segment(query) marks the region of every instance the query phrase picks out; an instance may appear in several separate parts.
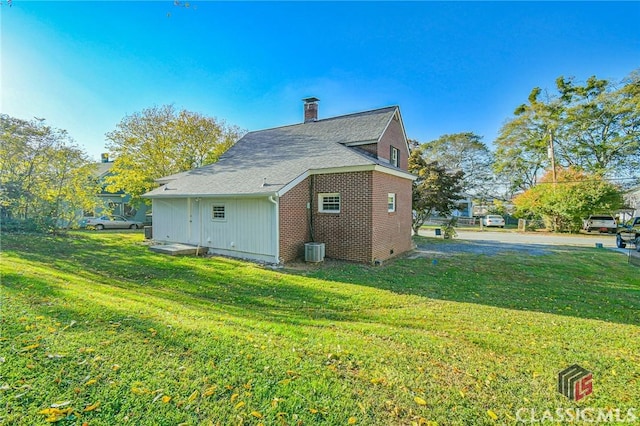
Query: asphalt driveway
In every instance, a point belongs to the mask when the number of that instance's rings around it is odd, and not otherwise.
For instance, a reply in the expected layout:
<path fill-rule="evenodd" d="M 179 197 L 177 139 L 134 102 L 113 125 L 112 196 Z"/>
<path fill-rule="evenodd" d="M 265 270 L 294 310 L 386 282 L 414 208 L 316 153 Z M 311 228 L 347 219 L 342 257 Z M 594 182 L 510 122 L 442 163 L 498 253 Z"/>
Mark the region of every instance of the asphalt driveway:
<path fill-rule="evenodd" d="M 457 230 L 458 236 L 445 244 L 422 244 L 418 246 L 415 255 L 419 256 L 432 255 L 445 255 L 449 253 L 468 253 L 494 255 L 506 252 L 522 252 L 532 255 L 540 255 L 549 253 L 560 246 L 587 247 L 595 247 L 601 243 L 603 248 L 619 251 L 626 253 L 626 250 L 616 248 L 614 235 L 600 234 L 575 234 L 571 235 L 531 232 L 523 233 L 512 231 L 471 231 Z M 435 237 L 435 230 L 420 230 L 420 236 Z"/>

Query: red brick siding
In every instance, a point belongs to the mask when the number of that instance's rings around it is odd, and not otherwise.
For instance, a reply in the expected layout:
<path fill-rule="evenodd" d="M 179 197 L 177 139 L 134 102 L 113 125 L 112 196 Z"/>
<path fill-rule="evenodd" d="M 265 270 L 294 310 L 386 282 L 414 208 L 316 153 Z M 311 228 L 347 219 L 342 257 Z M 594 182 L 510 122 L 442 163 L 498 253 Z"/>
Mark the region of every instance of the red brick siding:
<path fill-rule="evenodd" d="M 355 149 L 359 149 L 376 156 L 378 155 L 378 145 L 377 143 L 374 143 L 370 144 L 360 145 L 354 146 Z"/>
<path fill-rule="evenodd" d="M 279 200 L 279 213 L 280 225 L 279 229 L 280 239 L 279 243 L 280 257 L 283 262 L 288 262 L 304 258 L 304 243 L 311 241 L 308 222 L 309 215 L 307 204 L 310 200 L 309 189 L 309 177 L 283 195 Z"/>
<path fill-rule="evenodd" d="M 411 249 L 411 181 L 379 172 L 370 171 L 319 175 L 309 177 L 282 196 L 279 201 L 280 227 L 280 256 L 284 263 L 304 258 L 304 243 L 312 240 L 309 229 L 309 213 L 306 206 L 309 201 L 310 180 L 313 186 L 312 205 L 314 241 L 325 243 L 326 257 L 336 259 L 367 263 L 392 257 Z M 341 213 L 322 213 L 318 211 L 318 197 L 319 193 L 340 193 L 341 201 Z M 389 214 L 387 207 L 387 193 L 396 193 L 396 212 Z"/>
<path fill-rule="evenodd" d="M 410 180 L 378 172 L 373 172 L 373 197 L 372 216 L 373 220 L 372 233 L 372 260 L 384 260 L 409 250 L 412 248 L 411 231 L 412 217 L 411 184 Z M 392 213 L 388 212 L 388 193 L 396 193 L 396 211 Z"/>
<path fill-rule="evenodd" d="M 339 173 L 313 176 L 314 182 L 313 220 L 315 241 L 325 243 L 326 256 L 330 258 L 361 262 L 371 262 L 371 255 L 372 239 L 371 202 L 372 172 L 352 172 L 350 173 Z M 324 213 L 318 212 L 318 197 L 319 193 L 340 193 L 341 201 L 341 208 L 340 213 Z"/>
<path fill-rule="evenodd" d="M 406 145 L 402 128 L 399 121 L 393 118 L 392 120 L 383 136 L 378 144 L 377 153 L 378 157 L 389 160 L 390 158 L 390 147 L 393 146 L 399 150 L 400 160 L 400 168 L 407 171 L 408 165 L 408 159 L 409 153 Z"/>

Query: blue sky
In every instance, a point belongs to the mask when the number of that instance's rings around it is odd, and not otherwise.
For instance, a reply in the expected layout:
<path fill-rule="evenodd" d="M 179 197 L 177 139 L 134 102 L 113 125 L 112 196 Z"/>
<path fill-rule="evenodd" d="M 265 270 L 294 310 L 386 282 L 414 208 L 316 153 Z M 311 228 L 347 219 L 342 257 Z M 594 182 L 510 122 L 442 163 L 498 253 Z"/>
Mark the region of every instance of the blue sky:
<path fill-rule="evenodd" d="M 470 131 L 481 135 L 491 145 L 501 126 L 535 86 L 552 89 L 557 76 L 574 76 L 579 82 L 592 75 L 618 81 L 640 66 L 640 2 L 260 2 L 191 2 L 189 8 L 174 6 L 172 1 L 66 2 L 14 0 L 12 8 L 3 0 L 0 8 L 1 112 L 20 118 L 43 117 L 53 127 L 65 129 L 96 161 L 105 149 L 105 135 L 125 116 L 154 105 L 169 104 L 222 119 L 249 131 L 301 122 L 303 97 L 318 96 L 320 118 L 394 105 L 401 107 L 408 137 L 424 142 L 444 134 Z"/>

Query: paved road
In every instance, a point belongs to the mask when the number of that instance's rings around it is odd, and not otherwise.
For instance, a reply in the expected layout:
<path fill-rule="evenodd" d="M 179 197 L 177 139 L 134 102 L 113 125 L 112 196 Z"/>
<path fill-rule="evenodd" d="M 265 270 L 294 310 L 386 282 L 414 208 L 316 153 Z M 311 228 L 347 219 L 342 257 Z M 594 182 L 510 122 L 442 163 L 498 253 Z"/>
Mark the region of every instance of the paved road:
<path fill-rule="evenodd" d="M 527 245 L 561 245 L 587 247 L 596 247 L 596 243 L 600 243 L 606 248 L 615 248 L 615 236 L 610 234 L 598 234 L 594 233 L 588 234 L 556 234 L 537 232 L 530 232 L 524 233 L 512 231 L 471 231 L 457 230 L 458 235 L 455 239 L 470 241 L 479 241 L 496 242 L 508 244 Z M 419 235 L 428 236 L 435 236 L 434 230 L 421 230 Z"/>

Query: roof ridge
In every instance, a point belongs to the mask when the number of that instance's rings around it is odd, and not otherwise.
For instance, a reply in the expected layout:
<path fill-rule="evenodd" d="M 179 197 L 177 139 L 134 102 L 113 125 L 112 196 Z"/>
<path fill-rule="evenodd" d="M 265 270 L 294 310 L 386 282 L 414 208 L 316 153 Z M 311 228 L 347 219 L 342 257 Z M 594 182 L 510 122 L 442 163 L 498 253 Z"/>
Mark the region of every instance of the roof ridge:
<path fill-rule="evenodd" d="M 245 134 L 248 134 L 262 132 L 272 130 L 282 129 L 292 127 L 299 126 L 307 124 L 319 123 L 333 120 L 338 119 L 351 117 L 368 114 L 385 110 L 396 110 L 400 107 L 397 105 L 392 105 L 388 106 L 369 110 L 351 113 L 330 117 L 319 119 L 315 121 L 305 122 L 296 123 L 273 127 L 250 131 Z"/>
<path fill-rule="evenodd" d="M 345 114 L 337 116 L 320 119 L 314 122 L 319 122 L 332 120 L 341 118 L 345 118 L 359 115 L 363 115 L 372 113 L 384 110 L 398 109 L 398 105 L 390 105 L 390 106 L 378 108 L 371 110 L 357 112 L 353 113 Z M 305 123 L 300 123 L 303 124 Z"/>

